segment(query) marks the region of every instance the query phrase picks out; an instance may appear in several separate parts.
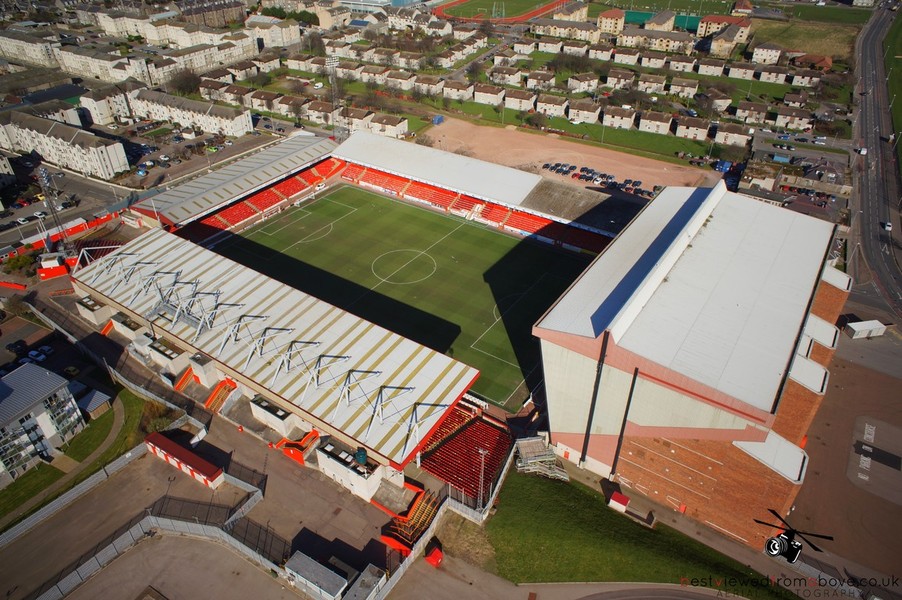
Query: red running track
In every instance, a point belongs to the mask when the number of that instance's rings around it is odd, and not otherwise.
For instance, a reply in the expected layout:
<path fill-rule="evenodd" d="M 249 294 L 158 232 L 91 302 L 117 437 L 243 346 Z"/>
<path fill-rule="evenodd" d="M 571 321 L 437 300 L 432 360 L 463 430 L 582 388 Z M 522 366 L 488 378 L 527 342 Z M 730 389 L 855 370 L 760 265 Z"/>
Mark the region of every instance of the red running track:
<path fill-rule="evenodd" d="M 494 23 L 515 23 L 524 22 L 540 16 L 549 12 L 557 6 L 562 4 L 561 0 L 555 0 L 538 8 L 526 13 L 517 16 L 492 19 L 487 19 Z M 485 16 L 471 17 L 459 17 L 446 14 L 445 9 L 461 5 L 471 1 L 472 0 L 456 0 L 437 7 L 432 12 L 441 19 L 448 20 L 454 20 L 468 22 L 479 22 L 485 20 Z"/>

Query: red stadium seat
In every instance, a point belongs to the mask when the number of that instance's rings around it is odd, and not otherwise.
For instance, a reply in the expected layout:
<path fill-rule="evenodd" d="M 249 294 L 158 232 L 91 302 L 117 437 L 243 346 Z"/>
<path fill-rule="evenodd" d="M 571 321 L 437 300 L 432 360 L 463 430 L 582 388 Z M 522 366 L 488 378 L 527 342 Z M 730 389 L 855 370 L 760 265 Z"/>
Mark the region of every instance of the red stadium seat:
<path fill-rule="evenodd" d="M 493 224 L 500 225 L 505 222 L 506 219 L 511 212 L 509 208 L 494 204 L 487 204 L 480 214 L 480 219 Z"/>
<path fill-rule="evenodd" d="M 368 170 L 360 179 L 360 182 L 389 192 L 393 192 L 396 194 L 400 194 L 410 182 L 411 180 L 375 170 Z"/>
<path fill-rule="evenodd" d="M 451 206 L 451 210 L 463 213 L 468 213 L 478 205 L 484 204 L 483 202 L 474 198 L 462 194 Z"/>
<path fill-rule="evenodd" d="M 349 163 L 342 174 L 342 178 L 356 183 L 365 172 L 366 168 L 359 165 Z"/>
<path fill-rule="evenodd" d="M 527 213 L 517 211 L 513 211 L 508 218 L 504 225 L 507 228 L 514 231 L 529 234 L 537 233 L 544 228 L 550 225 L 552 221 L 548 219 Z"/>
<path fill-rule="evenodd" d="M 456 193 L 420 182 L 411 182 L 405 192 L 405 197 L 427 202 L 439 208 L 447 210 L 457 197 Z"/>

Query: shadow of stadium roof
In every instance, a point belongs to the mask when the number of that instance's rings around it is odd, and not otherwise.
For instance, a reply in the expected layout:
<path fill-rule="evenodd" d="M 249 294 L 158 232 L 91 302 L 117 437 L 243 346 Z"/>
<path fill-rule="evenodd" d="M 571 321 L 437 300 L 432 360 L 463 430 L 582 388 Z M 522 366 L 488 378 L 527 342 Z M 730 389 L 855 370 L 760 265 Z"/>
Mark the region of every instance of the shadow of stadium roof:
<path fill-rule="evenodd" d="M 572 222 L 614 235 L 625 227 L 646 204 L 646 201 L 624 194 L 611 194 L 596 187 L 577 187 L 544 179 L 530 192 L 520 207 L 531 211 L 545 214 L 563 221 Z"/>

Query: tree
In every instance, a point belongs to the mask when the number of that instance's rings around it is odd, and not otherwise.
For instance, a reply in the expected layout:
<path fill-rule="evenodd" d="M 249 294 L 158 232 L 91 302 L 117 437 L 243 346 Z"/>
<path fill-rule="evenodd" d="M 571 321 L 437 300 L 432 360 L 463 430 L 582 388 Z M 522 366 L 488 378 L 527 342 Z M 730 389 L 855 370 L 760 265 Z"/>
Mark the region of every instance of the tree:
<path fill-rule="evenodd" d="M 188 69 L 182 69 L 174 74 L 168 84 L 169 89 L 176 94 L 182 96 L 186 96 L 198 92 L 201 81 L 200 76 Z"/>
<path fill-rule="evenodd" d="M 491 37 L 494 32 L 494 24 L 488 19 L 484 19 L 480 22 L 478 30 L 486 36 Z"/>
<path fill-rule="evenodd" d="M 298 79 L 291 78 L 286 81 L 286 85 L 289 91 L 293 94 L 299 94 L 305 91 L 309 84 L 305 81 Z"/>
<path fill-rule="evenodd" d="M 248 78 L 248 82 L 255 87 L 262 88 L 271 83 L 272 79 L 269 73 L 261 72 Z"/>
<path fill-rule="evenodd" d="M 544 128 L 547 122 L 547 118 L 545 114 L 537 112 L 528 115 L 525 122 L 529 125 L 539 129 Z"/>
<path fill-rule="evenodd" d="M 466 69 L 466 74 L 469 81 L 473 82 L 478 78 L 481 73 L 481 67 L 479 61 L 474 61 L 469 64 Z"/>
<path fill-rule="evenodd" d="M 325 56 L 325 46 L 321 35 L 317 32 L 309 32 L 304 37 L 303 47 L 306 47 L 309 51 L 311 53 L 318 56 Z"/>
<path fill-rule="evenodd" d="M 332 87 L 331 94 L 333 103 L 340 100 L 345 97 L 346 87 L 346 81 L 339 77 L 334 77 L 332 83 Z"/>

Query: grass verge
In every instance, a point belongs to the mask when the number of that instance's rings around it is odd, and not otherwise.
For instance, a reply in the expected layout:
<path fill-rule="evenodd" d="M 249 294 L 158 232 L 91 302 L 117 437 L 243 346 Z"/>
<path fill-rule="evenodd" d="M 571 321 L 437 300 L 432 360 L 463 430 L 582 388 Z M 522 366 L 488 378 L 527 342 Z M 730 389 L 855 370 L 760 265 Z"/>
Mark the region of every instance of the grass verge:
<path fill-rule="evenodd" d="M 499 575 L 516 583 L 531 582 L 566 582 L 605 581 L 680 584 L 683 578 L 735 580 L 736 586 L 722 586 L 723 595 L 773 599 L 793 598 L 792 594 L 779 588 L 762 587 L 763 576 L 734 560 L 666 526 L 650 530 L 607 508 L 601 495 L 578 483 L 565 483 L 512 472 L 501 490 L 497 512 L 486 525 L 487 533 L 495 552 Z"/>
<path fill-rule="evenodd" d="M 63 476 L 63 472 L 47 464 L 41 464 L 22 475 L 0 492 L 0 516 L 4 516 L 9 513 L 35 495 L 52 484 Z"/>
<path fill-rule="evenodd" d="M 893 101 L 892 112 L 893 129 L 898 135 L 902 134 L 902 19 L 896 17 L 884 40 L 885 58 L 885 64 L 886 72 L 896 74 L 888 79 L 888 95 L 890 99 L 895 98 L 900 101 Z M 902 172 L 902 142 L 896 145 L 897 162 Z"/>
<path fill-rule="evenodd" d="M 89 423 L 86 428 L 73 438 L 68 445 L 65 451 L 66 455 L 76 461 L 81 462 L 97 449 L 106 438 L 111 430 L 114 418 L 114 411 L 111 409 Z"/>

